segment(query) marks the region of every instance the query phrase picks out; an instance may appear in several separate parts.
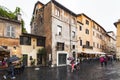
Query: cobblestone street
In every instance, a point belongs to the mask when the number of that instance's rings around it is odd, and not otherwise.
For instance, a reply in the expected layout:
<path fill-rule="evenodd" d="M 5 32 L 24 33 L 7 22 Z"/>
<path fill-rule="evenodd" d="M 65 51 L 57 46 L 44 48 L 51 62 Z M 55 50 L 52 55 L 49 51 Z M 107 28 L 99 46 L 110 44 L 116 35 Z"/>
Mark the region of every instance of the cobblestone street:
<path fill-rule="evenodd" d="M 44 67 L 40 67 L 40 68 L 38 71 L 37 69 L 32 67 L 33 68 L 26 68 L 24 72 L 24 73 L 17 75 L 16 74 L 16 79 L 14 80 L 120 80 L 120 62 L 113 62 L 112 64 L 108 63 L 107 67 L 101 67 L 99 63 L 97 62 L 93 62 L 91 63 L 82 63 L 80 67 L 81 67 L 80 70 L 74 71 L 75 72 L 70 72 L 70 67 L 68 66 L 60 67 L 52 68 Z M 5 72 L 1 70 L 0 73 L 1 80 L 5 80 L 2 77 Z"/>

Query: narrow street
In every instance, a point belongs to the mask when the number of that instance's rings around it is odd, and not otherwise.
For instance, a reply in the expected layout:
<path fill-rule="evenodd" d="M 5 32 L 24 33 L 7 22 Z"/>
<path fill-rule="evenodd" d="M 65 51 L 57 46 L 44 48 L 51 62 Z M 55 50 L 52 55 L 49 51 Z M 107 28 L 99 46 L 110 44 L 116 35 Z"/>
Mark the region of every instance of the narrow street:
<path fill-rule="evenodd" d="M 40 67 L 40 69 L 39 70 L 35 70 L 35 68 L 31 67 L 33 68 L 26 68 L 24 72 L 24 73 L 17 75 L 16 74 L 16 79 L 14 80 L 120 80 L 120 62 L 113 62 L 111 65 L 110 61 L 107 66 L 108 67 L 101 67 L 99 63 L 100 62 L 93 62 L 89 63 L 85 62 L 86 63 L 82 63 L 80 67 L 80 70 L 75 71 L 77 70 L 73 71 L 75 72 L 70 72 L 70 67 L 68 66 L 60 67 L 52 68 L 44 67 Z M 5 72 L 1 70 L 0 73 L 1 80 L 5 80 L 1 78 L 3 77 L 2 76 Z"/>

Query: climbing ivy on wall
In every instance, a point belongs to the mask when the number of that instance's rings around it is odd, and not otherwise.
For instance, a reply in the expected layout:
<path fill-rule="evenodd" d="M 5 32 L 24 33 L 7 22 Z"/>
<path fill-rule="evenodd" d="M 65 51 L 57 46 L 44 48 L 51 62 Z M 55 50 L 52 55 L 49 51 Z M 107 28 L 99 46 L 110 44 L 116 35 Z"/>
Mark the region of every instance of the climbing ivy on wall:
<path fill-rule="evenodd" d="M 12 12 L 8 9 L 6 7 L 0 6 L 0 16 L 5 17 L 11 19 L 17 20 L 17 16 Z"/>
<path fill-rule="evenodd" d="M 17 20 L 17 14 L 20 14 L 21 9 L 18 7 L 17 6 L 14 12 L 11 12 L 10 10 L 3 6 L 0 6 L 0 16 L 10 19 L 11 19 Z M 24 28 L 24 24 L 25 24 L 23 19 L 21 20 L 22 28 L 22 33 L 27 33 L 25 26 Z"/>

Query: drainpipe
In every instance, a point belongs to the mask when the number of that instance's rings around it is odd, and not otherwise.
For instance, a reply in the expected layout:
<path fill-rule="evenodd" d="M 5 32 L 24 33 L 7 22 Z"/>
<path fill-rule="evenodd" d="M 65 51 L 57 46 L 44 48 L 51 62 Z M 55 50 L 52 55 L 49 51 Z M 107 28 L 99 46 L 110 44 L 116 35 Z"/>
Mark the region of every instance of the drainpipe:
<path fill-rule="evenodd" d="M 69 19 L 69 30 L 70 42 L 70 52 L 72 55 L 71 48 L 71 19 Z M 71 17 L 70 15 L 69 18 Z"/>

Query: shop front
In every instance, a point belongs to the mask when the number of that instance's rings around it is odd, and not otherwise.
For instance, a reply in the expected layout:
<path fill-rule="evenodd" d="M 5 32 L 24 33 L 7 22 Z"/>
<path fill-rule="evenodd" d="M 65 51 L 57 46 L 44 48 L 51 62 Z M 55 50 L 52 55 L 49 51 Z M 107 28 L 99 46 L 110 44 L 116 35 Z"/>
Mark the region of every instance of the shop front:
<path fill-rule="evenodd" d="M 67 61 L 68 53 L 64 51 L 58 51 L 57 54 L 57 66 L 63 66 L 67 65 L 68 62 Z"/>
<path fill-rule="evenodd" d="M 101 52 L 96 52 L 92 51 L 94 52 L 90 51 L 82 51 L 84 52 L 77 53 L 77 58 L 81 59 L 79 60 L 90 59 L 94 59 L 100 57 L 101 55 L 105 55 L 107 53 Z"/>

